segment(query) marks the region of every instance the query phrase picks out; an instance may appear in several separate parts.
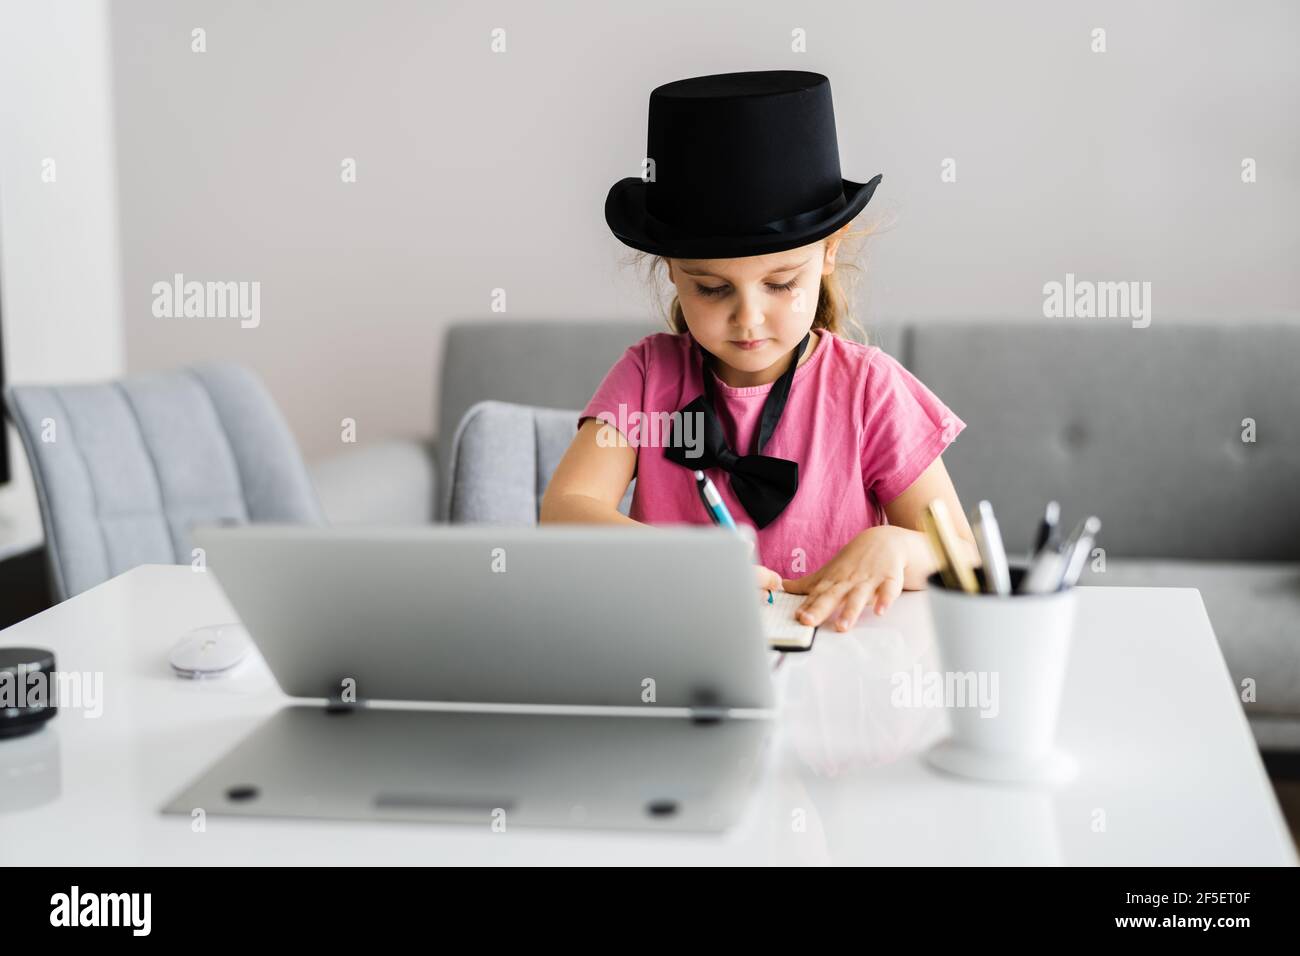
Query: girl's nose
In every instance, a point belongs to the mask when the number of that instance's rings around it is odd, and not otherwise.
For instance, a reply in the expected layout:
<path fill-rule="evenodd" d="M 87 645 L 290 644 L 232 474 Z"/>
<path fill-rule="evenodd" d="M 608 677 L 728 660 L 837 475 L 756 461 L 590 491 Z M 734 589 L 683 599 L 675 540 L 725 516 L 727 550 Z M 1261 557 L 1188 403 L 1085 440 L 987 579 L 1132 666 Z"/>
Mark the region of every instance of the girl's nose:
<path fill-rule="evenodd" d="M 741 292 L 737 297 L 738 303 L 733 321 L 739 331 L 746 331 L 752 328 L 761 327 L 766 321 L 759 301 L 754 293 Z"/>

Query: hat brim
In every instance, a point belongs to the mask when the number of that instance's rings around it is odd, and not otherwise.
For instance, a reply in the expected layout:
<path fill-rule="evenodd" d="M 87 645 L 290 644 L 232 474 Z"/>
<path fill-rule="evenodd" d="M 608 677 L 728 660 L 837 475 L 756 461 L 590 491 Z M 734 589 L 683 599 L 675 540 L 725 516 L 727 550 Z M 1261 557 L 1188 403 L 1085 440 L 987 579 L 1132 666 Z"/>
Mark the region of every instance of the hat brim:
<path fill-rule="evenodd" d="M 695 234 L 674 236 L 660 225 L 653 237 L 648 230 L 645 199 L 648 184 L 637 176 L 620 180 L 610 188 L 605 205 L 605 219 L 616 237 L 626 245 L 644 252 L 667 257 L 699 259 L 748 257 L 780 252 L 810 244 L 828 236 L 849 222 L 865 208 L 883 177 L 879 174 L 864 184 L 842 179 L 846 205 L 824 219 L 789 232 L 767 233 L 750 236 L 702 236 Z"/>

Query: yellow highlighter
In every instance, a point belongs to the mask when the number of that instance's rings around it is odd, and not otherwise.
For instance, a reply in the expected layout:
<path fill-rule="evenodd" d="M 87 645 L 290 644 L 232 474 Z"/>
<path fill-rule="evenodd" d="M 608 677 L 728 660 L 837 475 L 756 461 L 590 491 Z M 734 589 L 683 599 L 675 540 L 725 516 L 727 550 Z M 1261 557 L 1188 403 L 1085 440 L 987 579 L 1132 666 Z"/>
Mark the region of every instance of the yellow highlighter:
<path fill-rule="evenodd" d="M 930 519 L 952 575 L 956 580 L 956 586 L 967 593 L 979 593 L 979 583 L 972 566 L 963 553 L 946 506 L 942 499 L 936 499 L 928 505 L 925 513 Z M 947 578 L 944 577 L 945 585 L 952 587 Z"/>
<path fill-rule="evenodd" d="M 959 589 L 960 585 L 952 568 L 931 514 L 928 507 L 921 514 L 921 525 L 935 559 L 941 579 L 945 587 L 953 589 Z"/>

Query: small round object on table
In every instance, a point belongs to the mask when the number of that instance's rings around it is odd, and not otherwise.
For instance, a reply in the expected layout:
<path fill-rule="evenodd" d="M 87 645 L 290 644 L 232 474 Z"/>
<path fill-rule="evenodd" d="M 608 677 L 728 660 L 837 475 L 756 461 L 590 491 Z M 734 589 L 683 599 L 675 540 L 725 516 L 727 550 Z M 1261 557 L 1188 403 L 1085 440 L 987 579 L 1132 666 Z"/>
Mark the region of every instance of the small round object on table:
<path fill-rule="evenodd" d="M 0 739 L 20 736 L 36 731 L 57 714 L 55 659 L 52 651 L 40 648 L 12 646 L 0 646 Z"/>

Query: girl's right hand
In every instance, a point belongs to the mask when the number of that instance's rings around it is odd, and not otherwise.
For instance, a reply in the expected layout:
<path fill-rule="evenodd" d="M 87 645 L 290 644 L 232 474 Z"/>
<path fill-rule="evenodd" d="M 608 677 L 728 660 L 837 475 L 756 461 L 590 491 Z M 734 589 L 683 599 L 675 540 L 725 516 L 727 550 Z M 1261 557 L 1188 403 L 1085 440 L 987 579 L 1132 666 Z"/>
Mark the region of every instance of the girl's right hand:
<path fill-rule="evenodd" d="M 779 591 L 783 590 L 782 577 L 774 571 L 761 565 L 755 564 L 754 568 L 756 576 L 758 589 L 765 591 Z"/>

